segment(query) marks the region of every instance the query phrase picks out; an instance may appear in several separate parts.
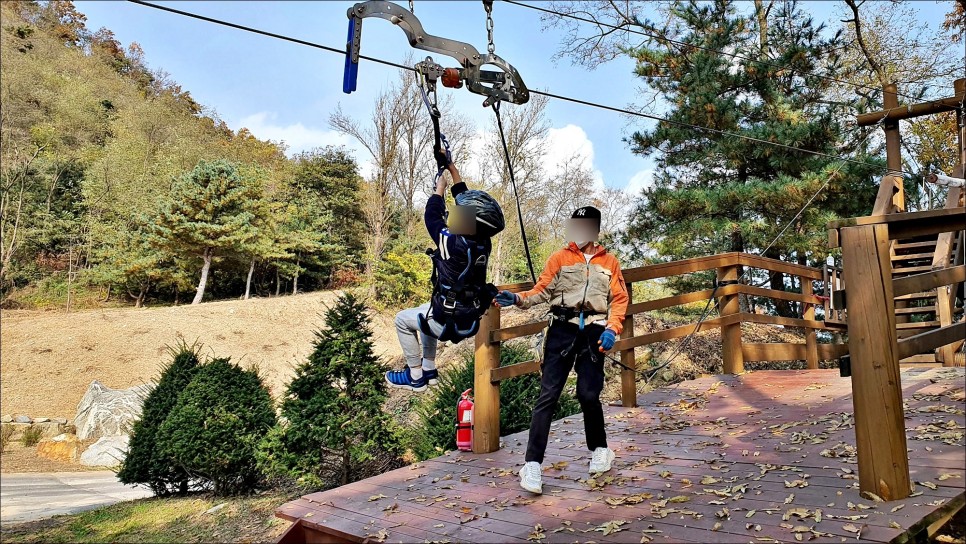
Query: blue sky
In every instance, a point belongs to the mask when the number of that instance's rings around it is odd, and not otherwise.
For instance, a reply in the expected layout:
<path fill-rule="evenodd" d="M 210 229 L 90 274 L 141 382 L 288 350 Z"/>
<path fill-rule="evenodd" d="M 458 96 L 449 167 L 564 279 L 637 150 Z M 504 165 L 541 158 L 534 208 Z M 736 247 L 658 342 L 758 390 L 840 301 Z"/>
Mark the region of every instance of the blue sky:
<path fill-rule="evenodd" d="M 339 105 L 356 118 L 365 119 L 376 94 L 399 75 L 393 68 L 363 61 L 359 70 L 358 91 L 348 96 L 342 93 L 343 56 L 119 1 L 76 1 L 77 8 L 87 16 L 89 29 L 108 27 L 124 45 L 136 40 L 144 49 L 150 68 L 165 70 L 199 102 L 212 109 L 234 129 L 247 127 L 258 137 L 288 142 L 291 152 L 331 144 L 347 145 L 362 162 L 367 158 L 356 144 L 327 128 L 328 114 Z M 632 61 L 623 57 L 590 71 L 555 58 L 562 32 L 556 29 L 544 30 L 537 11 L 496 1 L 494 8 L 496 53 L 518 68 L 529 87 L 621 107 L 634 103 L 637 93 Z M 653 163 L 632 154 L 622 140 L 633 128 L 623 116 L 583 106 L 551 100 L 547 112 L 552 125 L 550 162 L 573 152 L 583 153 L 608 186 L 638 188 L 648 179 Z M 346 11 L 354 2 L 235 1 L 158 2 L 180 9 L 339 48 L 344 46 L 347 24 Z M 428 33 L 473 43 L 480 51 L 486 51 L 485 15 L 480 1 L 415 1 L 415 12 Z M 403 33 L 386 20 L 366 19 L 364 27 L 362 53 L 401 62 L 410 49 Z M 455 97 L 457 106 L 483 129 L 493 113 L 481 107 L 482 98 L 465 90 L 444 89 Z M 947 7 L 931 1 L 917 3 L 921 19 L 937 30 Z M 820 21 L 836 22 L 833 2 L 805 2 L 804 7 Z M 417 60 L 427 52 L 414 51 Z"/>

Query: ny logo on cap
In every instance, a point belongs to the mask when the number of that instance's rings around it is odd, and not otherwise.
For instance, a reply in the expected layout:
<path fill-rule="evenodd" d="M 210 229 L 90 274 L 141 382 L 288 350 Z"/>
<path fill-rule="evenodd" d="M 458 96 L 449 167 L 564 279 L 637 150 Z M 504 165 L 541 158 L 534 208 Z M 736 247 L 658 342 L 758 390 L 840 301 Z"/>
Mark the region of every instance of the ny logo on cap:
<path fill-rule="evenodd" d="M 581 208 L 577 210 L 576 215 L 581 216 L 585 216 L 586 210 L 585 208 Z"/>

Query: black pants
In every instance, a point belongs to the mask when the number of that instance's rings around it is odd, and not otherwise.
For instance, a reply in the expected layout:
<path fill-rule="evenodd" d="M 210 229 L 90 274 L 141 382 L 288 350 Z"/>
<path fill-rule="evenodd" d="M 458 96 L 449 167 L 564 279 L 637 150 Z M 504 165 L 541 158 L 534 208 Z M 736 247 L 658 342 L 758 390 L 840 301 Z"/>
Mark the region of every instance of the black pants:
<path fill-rule="evenodd" d="M 577 325 L 556 320 L 548 331 L 545 343 L 544 359 L 542 367 L 541 392 L 533 411 L 526 456 L 526 462 L 535 461 L 542 464 L 547 445 L 552 418 L 571 369 L 575 367 L 577 374 L 576 395 L 582 409 L 588 449 L 592 451 L 599 447 L 607 447 L 603 413 L 600 397 L 604 382 L 604 354 L 599 351 L 597 344 L 604 327 L 600 325 L 586 325 L 582 332 Z"/>

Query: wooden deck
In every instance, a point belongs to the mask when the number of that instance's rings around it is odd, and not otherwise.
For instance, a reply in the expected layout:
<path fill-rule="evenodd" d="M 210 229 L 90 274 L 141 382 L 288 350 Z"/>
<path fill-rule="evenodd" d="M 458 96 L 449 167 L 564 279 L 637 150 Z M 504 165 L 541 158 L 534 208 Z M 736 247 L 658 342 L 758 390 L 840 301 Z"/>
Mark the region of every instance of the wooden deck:
<path fill-rule="evenodd" d="M 966 493 L 966 462 L 963 369 L 906 369 L 902 374 L 911 476 L 916 492 L 906 500 L 884 503 L 859 495 L 854 445 L 850 380 L 834 370 L 770 371 L 698 379 L 643 395 L 638 408 L 607 407 L 608 438 L 617 455 L 613 471 L 591 480 L 588 476 L 581 415 L 554 422 L 545 464 L 543 496 L 532 495 L 519 488 L 517 472 L 522 465 L 527 433 L 506 436 L 501 451 L 485 455 L 456 452 L 336 489 L 309 495 L 280 507 L 277 516 L 299 522 L 288 536 L 291 540 L 371 542 L 796 542 L 907 542 L 921 538 L 926 529 L 962 507 Z"/>

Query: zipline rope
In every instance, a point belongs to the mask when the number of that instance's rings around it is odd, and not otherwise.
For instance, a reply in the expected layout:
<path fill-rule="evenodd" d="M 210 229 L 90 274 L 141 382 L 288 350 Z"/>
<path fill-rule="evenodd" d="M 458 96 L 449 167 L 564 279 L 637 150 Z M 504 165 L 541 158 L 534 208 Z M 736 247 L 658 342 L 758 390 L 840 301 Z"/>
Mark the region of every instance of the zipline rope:
<path fill-rule="evenodd" d="M 537 281 L 533 265 L 527 237 L 524 226 L 523 216 L 514 175 L 514 170 L 512 165 L 511 158 L 506 141 L 500 113 L 500 100 L 493 101 L 492 108 L 496 117 L 498 127 L 502 146 L 505 156 L 506 166 L 516 202 L 516 206 L 527 263 L 532 282 L 536 285 Z"/>
<path fill-rule="evenodd" d="M 619 108 L 589 101 L 531 89 L 531 93 L 554 99 L 561 100 L 633 116 L 646 118 L 675 125 L 722 135 L 799 152 L 862 165 L 879 170 L 888 170 L 887 166 L 880 165 L 812 150 L 808 150 L 780 143 L 702 126 L 664 118 L 659 116 Z M 307 46 L 345 56 L 345 48 L 337 48 L 250 27 L 139 0 L 126 0 L 132 3 L 203 21 Z M 360 54 L 358 58 L 403 70 L 414 71 L 414 67 Z M 900 170 L 899 173 L 915 176 L 913 172 Z"/>

